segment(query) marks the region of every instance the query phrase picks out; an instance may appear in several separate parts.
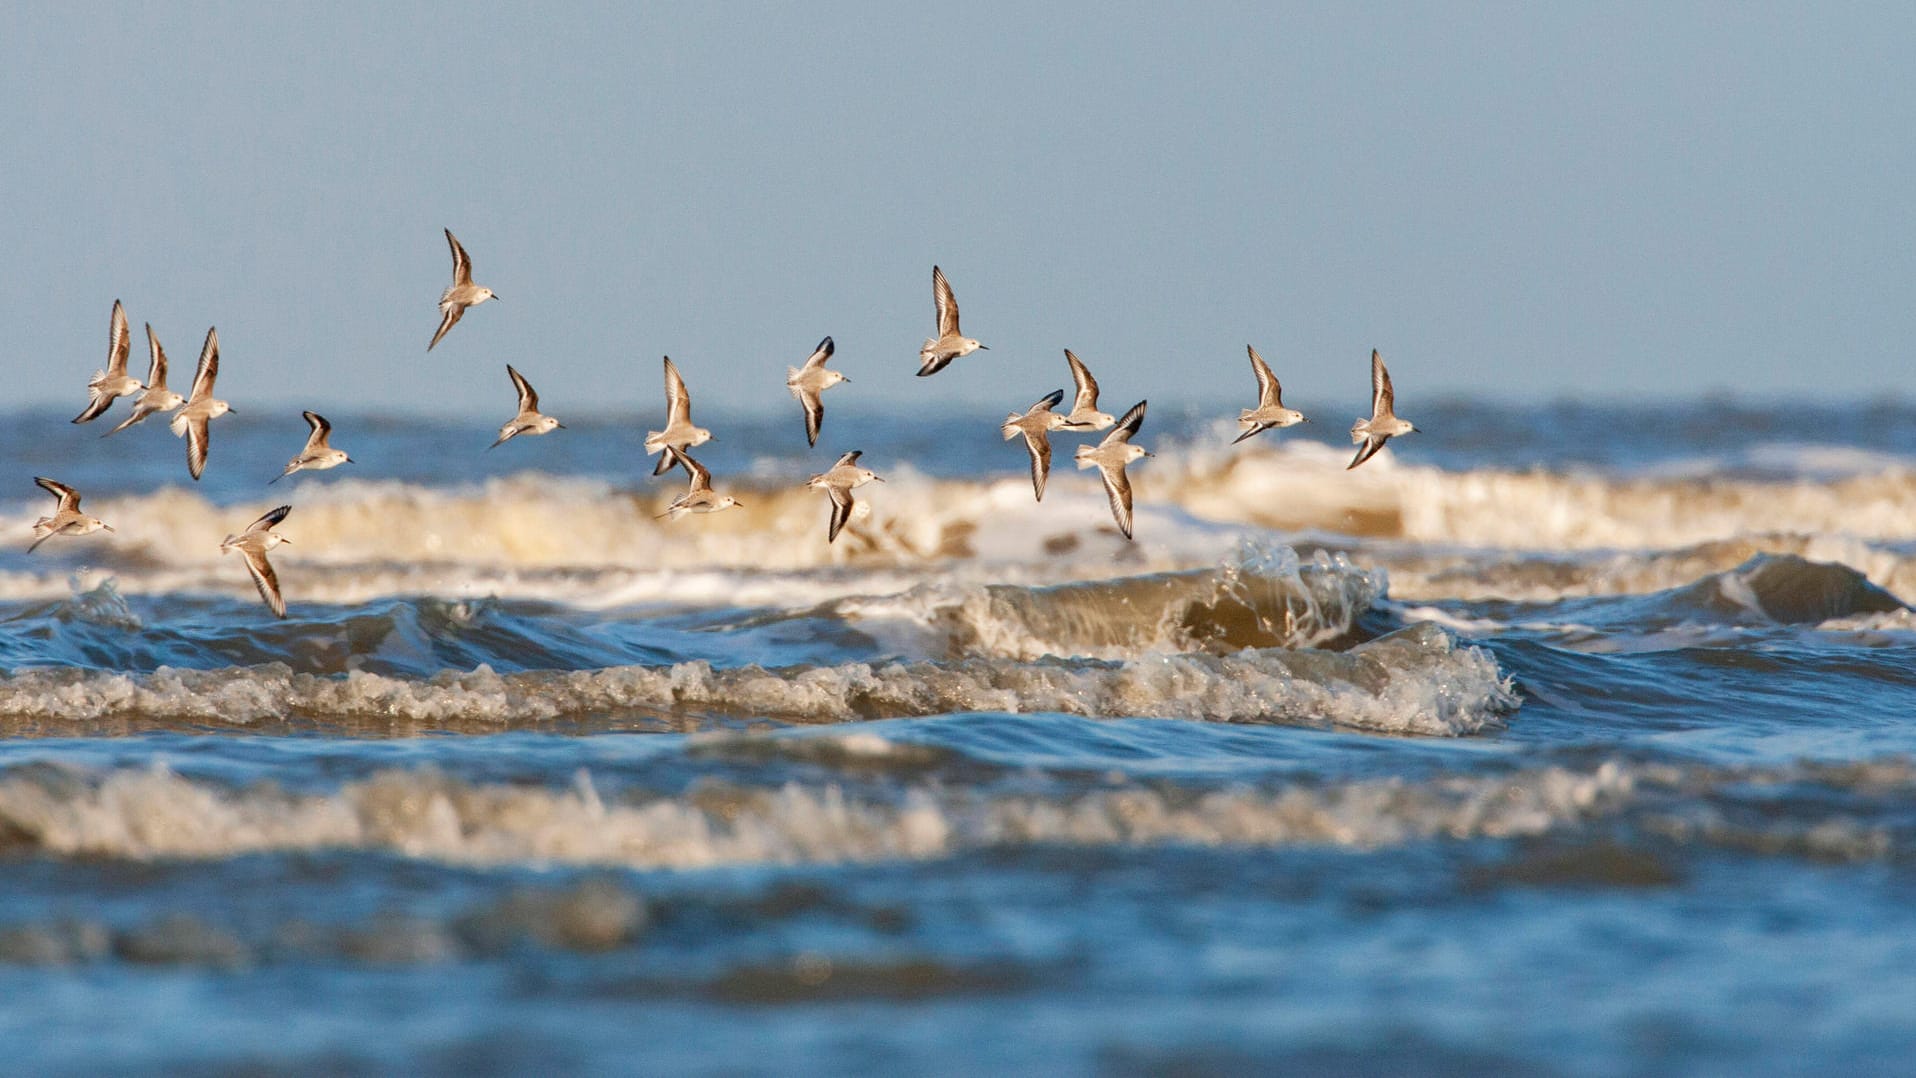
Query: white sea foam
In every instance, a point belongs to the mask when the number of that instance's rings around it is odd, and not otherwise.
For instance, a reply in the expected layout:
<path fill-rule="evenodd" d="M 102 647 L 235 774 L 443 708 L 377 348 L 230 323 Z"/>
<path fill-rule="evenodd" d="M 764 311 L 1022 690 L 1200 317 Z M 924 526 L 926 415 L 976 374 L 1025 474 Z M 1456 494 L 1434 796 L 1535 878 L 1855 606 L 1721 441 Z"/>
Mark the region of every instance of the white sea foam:
<path fill-rule="evenodd" d="M 500 675 L 486 668 L 413 680 L 358 671 L 339 678 L 297 673 L 280 664 L 201 671 L 169 669 L 141 675 L 59 669 L 19 671 L 0 681 L 0 721 L 54 729 L 108 720 L 247 724 L 303 716 L 372 726 L 394 722 L 461 728 L 507 728 L 579 716 L 627 712 L 781 718 L 809 723 L 975 711 L 1054 712 L 1097 717 L 1160 716 L 1214 721 L 1322 724 L 1389 733 L 1455 736 L 1495 723 L 1517 706 L 1517 697 L 1487 651 L 1461 646 L 1435 626 L 1418 625 L 1343 652 L 1274 648 L 1222 654 L 1161 654 L 1119 662 L 1026 662 L 1010 659 L 846 664 L 777 670 L 754 667 L 717 669 L 704 662 Z"/>

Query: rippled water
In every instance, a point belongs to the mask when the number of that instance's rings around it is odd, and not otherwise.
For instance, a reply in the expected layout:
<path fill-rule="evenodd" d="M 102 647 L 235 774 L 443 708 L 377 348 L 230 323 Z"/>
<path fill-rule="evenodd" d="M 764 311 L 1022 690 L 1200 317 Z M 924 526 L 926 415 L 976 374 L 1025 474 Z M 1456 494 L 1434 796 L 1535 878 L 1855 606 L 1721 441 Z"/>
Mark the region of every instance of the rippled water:
<path fill-rule="evenodd" d="M 1712 404 L 1655 408 L 1429 406 L 1416 436 L 1353 473 L 1333 428 L 1228 445 L 1234 426 L 1158 407 L 1140 439 L 1159 455 L 1136 466 L 1137 543 L 1117 535 L 1096 480 L 1062 467 L 1034 505 L 1022 453 L 983 422 L 924 424 L 839 408 L 811 454 L 796 415 L 715 418 L 705 461 L 747 507 L 713 517 L 657 520 L 680 482 L 647 479 L 640 424 L 587 422 L 485 453 L 489 425 L 331 416 L 356 465 L 265 487 L 305 435 L 297 415 L 222 419 L 204 483 L 186 481 L 179 445 L 155 424 L 104 441 L 47 413 L 0 423 L 11 497 L 0 506 L 0 649 L 0 984 L 18 1068 L 37 1071 L 270 1066 L 314 1070 L 977 1071 L 1515 1073 L 1901 1071 L 1916 1046 L 1916 620 L 1916 410 L 1893 404 L 1773 409 Z M 276 622 L 218 540 L 282 501 L 294 506 L 274 555 L 291 616 Z M 830 546 L 824 498 L 797 485 L 849 447 L 886 477 Z M 43 501 L 33 474 L 69 481 L 116 530 L 22 551 Z"/>

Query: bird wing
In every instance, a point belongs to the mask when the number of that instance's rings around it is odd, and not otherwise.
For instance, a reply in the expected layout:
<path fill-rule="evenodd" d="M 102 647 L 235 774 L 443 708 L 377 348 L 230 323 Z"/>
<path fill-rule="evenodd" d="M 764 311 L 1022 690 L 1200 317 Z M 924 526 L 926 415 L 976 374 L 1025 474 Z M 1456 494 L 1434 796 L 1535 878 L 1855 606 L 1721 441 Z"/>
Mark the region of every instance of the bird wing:
<path fill-rule="evenodd" d="M 939 267 L 934 265 L 933 283 L 938 332 L 940 338 L 960 335 L 959 324 L 959 309 L 950 285 Z"/>
<path fill-rule="evenodd" d="M 1357 451 L 1347 470 L 1353 469 L 1375 456 L 1384 446 L 1388 440 L 1388 436 L 1382 437 L 1371 436 L 1366 438 Z"/>
<path fill-rule="evenodd" d="M 270 530 L 282 522 L 290 512 L 292 507 L 288 505 L 282 505 L 267 512 L 248 526 L 245 533 L 262 533 Z"/>
<path fill-rule="evenodd" d="M 817 391 L 800 388 L 797 395 L 804 412 L 809 446 L 815 446 L 818 434 L 821 428 L 824 411 L 822 404 L 822 395 Z"/>
<path fill-rule="evenodd" d="M 851 513 L 854 502 L 851 492 L 845 488 L 834 486 L 826 488 L 832 504 L 832 513 L 828 533 L 828 543 L 833 542 L 848 520 Z"/>
<path fill-rule="evenodd" d="M 1072 413 L 1095 411 L 1099 392 L 1098 384 L 1082 361 L 1069 349 L 1064 349 L 1065 355 L 1071 369 L 1076 389 Z"/>
<path fill-rule="evenodd" d="M 1127 539 L 1132 539 L 1132 490 L 1124 464 L 1113 465 L 1100 463 L 1099 468 L 1114 517 L 1120 529 Z"/>
<path fill-rule="evenodd" d="M 1374 349 L 1372 359 L 1373 418 L 1394 414 L 1394 394 L 1390 378 L 1378 351 Z"/>
<path fill-rule="evenodd" d="M 167 377 L 167 359 L 162 347 L 149 322 L 145 328 L 149 342 L 150 362 L 146 386 L 150 389 L 164 389 Z"/>
<path fill-rule="evenodd" d="M 1048 433 L 1042 429 L 1035 431 L 1025 428 L 1023 435 L 1030 459 L 1031 477 L 1035 496 L 1038 501 L 1042 501 L 1051 461 L 1052 451 Z"/>
<path fill-rule="evenodd" d="M 664 358 L 664 384 L 668 407 L 667 430 L 677 424 L 690 422 L 691 403 L 688 390 L 677 368 L 669 356 Z"/>
<path fill-rule="evenodd" d="M 1037 401 L 1027 411 L 1027 415 L 1042 410 L 1048 411 L 1054 409 L 1063 401 L 1064 390 L 1056 390 Z"/>
<path fill-rule="evenodd" d="M 444 230 L 452 253 L 454 285 L 472 285 L 472 273 L 470 259 L 463 247 L 448 228 Z"/>
<path fill-rule="evenodd" d="M 832 467 L 836 468 L 849 466 L 855 464 L 862 454 L 862 450 L 853 450 L 841 456 Z"/>
<path fill-rule="evenodd" d="M 210 398 L 213 393 L 219 365 L 219 343 L 216 327 L 209 329 L 196 369 L 191 391 L 189 397 L 190 401 L 197 402 Z"/>
<path fill-rule="evenodd" d="M 429 343 L 428 352 L 432 350 L 457 322 L 462 318 L 466 305 L 454 303 L 444 309 L 440 326 Z"/>
<path fill-rule="evenodd" d="M 35 483 L 58 498 L 58 507 L 56 512 L 77 511 L 80 504 L 80 494 L 69 486 L 49 478 L 35 477 Z"/>
<path fill-rule="evenodd" d="M 827 360 L 832 356 L 835 350 L 835 344 L 832 337 L 826 336 L 803 364 L 802 369 L 813 369 L 822 368 Z"/>
<path fill-rule="evenodd" d="M 1247 344 L 1247 351 L 1258 385 L 1258 407 L 1281 407 L 1281 385 L 1267 364 L 1255 348 Z"/>
<path fill-rule="evenodd" d="M 107 373 L 112 377 L 125 377 L 130 341 L 130 334 L 127 317 L 121 301 L 116 299 L 113 308 L 110 333 Z"/>
<path fill-rule="evenodd" d="M 309 410 L 301 413 L 311 429 L 305 452 L 309 453 L 316 449 L 328 448 L 327 440 L 332 429 L 331 424 L 321 416 Z"/>
<path fill-rule="evenodd" d="M 259 594 L 276 616 L 282 618 L 286 617 L 286 609 L 275 570 L 268 560 L 264 552 L 243 547 L 241 552 Z"/>
<path fill-rule="evenodd" d="M 518 395 L 518 407 L 521 414 L 537 411 L 540 402 L 536 392 L 527 380 L 509 363 L 506 368 Z"/>
<path fill-rule="evenodd" d="M 690 476 L 688 494 L 711 490 L 711 478 L 709 470 L 683 450 L 673 447 L 668 447 L 667 452 L 675 455 Z"/>
<path fill-rule="evenodd" d="M 189 471 L 192 478 L 198 481 L 204 469 L 210 447 L 208 421 L 206 417 L 196 415 L 188 419 L 186 434 Z"/>
<path fill-rule="evenodd" d="M 1100 443 L 1100 447 L 1122 442 L 1128 442 L 1138 431 L 1144 418 L 1147 401 L 1140 401 L 1127 411 L 1117 424 L 1104 438 Z"/>

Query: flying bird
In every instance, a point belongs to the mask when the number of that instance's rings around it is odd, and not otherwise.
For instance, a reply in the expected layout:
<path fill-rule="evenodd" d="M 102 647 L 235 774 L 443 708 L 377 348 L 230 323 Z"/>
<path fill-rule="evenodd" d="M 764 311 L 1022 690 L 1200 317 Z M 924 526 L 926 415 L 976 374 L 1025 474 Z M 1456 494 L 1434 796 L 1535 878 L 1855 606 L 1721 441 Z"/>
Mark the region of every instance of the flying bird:
<path fill-rule="evenodd" d="M 463 247 L 447 228 L 445 234 L 450 247 L 453 260 L 453 283 L 442 294 L 439 304 L 442 320 L 428 347 L 429 352 L 461 318 L 467 308 L 499 297 L 490 289 L 473 283 L 470 259 Z"/>
<path fill-rule="evenodd" d="M 541 435 L 556 429 L 565 429 L 563 424 L 553 418 L 539 412 L 539 398 L 532 386 L 515 368 L 508 364 L 506 369 L 518 395 L 518 411 L 514 418 L 501 427 L 498 439 L 486 448 L 491 449 L 518 435 Z"/>
<path fill-rule="evenodd" d="M 1374 349 L 1372 357 L 1372 414 L 1369 420 L 1359 418 L 1351 427 L 1352 442 L 1361 446 L 1346 470 L 1353 469 L 1373 457 L 1392 436 L 1419 431 L 1415 426 L 1393 414 L 1394 394 L 1390 378 L 1378 351 Z"/>
<path fill-rule="evenodd" d="M 1024 414 L 1010 413 L 1001 428 L 1003 439 L 1007 441 L 1022 434 L 1030 458 L 1031 478 L 1036 500 L 1042 501 L 1051 461 L 1052 452 L 1049 437 L 1051 431 L 1065 428 L 1066 417 L 1052 410 L 1063 400 L 1064 390 L 1056 390 L 1034 404 Z"/>
<path fill-rule="evenodd" d="M 121 300 L 116 299 L 112 311 L 107 369 L 97 370 L 88 385 L 89 402 L 85 409 L 71 421 L 76 424 L 88 422 L 98 417 L 119 397 L 138 392 L 142 387 L 142 382 L 127 375 L 127 362 L 130 342 L 128 322 Z"/>
<path fill-rule="evenodd" d="M 167 358 L 149 322 L 145 328 L 149 343 L 150 363 L 145 388 L 136 399 L 132 413 L 103 437 L 116 433 L 144 420 L 154 413 L 171 411 L 185 404 L 185 398 L 167 387 Z"/>
<path fill-rule="evenodd" d="M 712 489 L 710 471 L 687 453 L 669 446 L 664 452 L 674 455 L 690 477 L 689 490 L 671 503 L 665 512 L 656 516 L 676 520 L 689 513 L 714 513 L 743 504 L 730 495 L 717 495 Z"/>
<path fill-rule="evenodd" d="M 58 534 L 81 535 L 103 529 L 109 531 L 115 530 L 100 520 L 80 512 L 81 495 L 72 488 L 49 478 L 35 477 L 35 483 L 56 497 L 58 506 L 52 516 L 39 518 L 33 525 L 34 540 L 27 550 L 29 554 L 50 537 Z"/>
<path fill-rule="evenodd" d="M 196 481 L 201 477 L 209 451 L 209 421 L 233 411 L 228 403 L 212 397 L 219 364 L 219 345 L 216 328 L 210 328 L 197 367 L 189 398 L 186 404 L 171 420 L 169 425 L 174 435 L 187 437 L 189 473 Z"/>
<path fill-rule="evenodd" d="M 1152 454 L 1129 441 L 1138 431 L 1144 418 L 1147 401 L 1140 401 L 1127 412 L 1097 446 L 1082 445 L 1077 447 L 1075 459 L 1079 470 L 1095 466 L 1099 469 L 1116 522 L 1127 540 L 1132 538 L 1133 508 L 1132 490 L 1125 466 L 1132 461 Z"/>
<path fill-rule="evenodd" d="M 803 408 L 809 445 L 815 446 L 824 413 L 821 398 L 822 391 L 849 379 L 837 371 L 827 369 L 824 364 L 834 354 L 835 346 L 832 338 L 827 335 L 801 367 L 795 368 L 788 367 L 788 378 L 786 383 Z"/>
<path fill-rule="evenodd" d="M 1060 429 L 1079 432 L 1093 432 L 1106 429 L 1113 425 L 1114 417 L 1097 410 L 1099 387 L 1086 366 L 1072 350 L 1066 348 L 1064 352 L 1076 387 L 1072 409 L 1064 418 L 1064 424 Z"/>
<path fill-rule="evenodd" d="M 975 339 L 964 337 L 959 329 L 959 309 L 950 285 L 939 267 L 934 265 L 933 282 L 938 336 L 926 340 L 921 350 L 921 367 L 917 374 L 921 377 L 932 375 L 943 369 L 954 359 L 980 349 L 990 350 Z"/>
<path fill-rule="evenodd" d="M 664 358 L 664 382 L 668 411 L 664 430 L 648 432 L 644 444 L 647 454 L 661 453 L 652 475 L 661 475 L 678 461 L 676 455 L 663 452 L 668 447 L 683 450 L 704 444 L 712 437 L 711 432 L 692 423 L 689 393 L 679 372 L 672 360 L 668 356 Z"/>
<path fill-rule="evenodd" d="M 834 541 L 850 517 L 855 502 L 850 491 L 871 481 L 884 481 L 870 470 L 858 467 L 857 462 L 863 451 L 855 450 L 842 455 L 830 470 L 811 477 L 806 484 L 807 488 L 821 490 L 827 494 L 832 504 L 832 510 L 828 531 L 828 543 Z"/>
<path fill-rule="evenodd" d="M 1282 406 L 1280 382 L 1254 347 L 1247 344 L 1247 352 L 1258 386 L 1258 405 L 1254 408 L 1241 411 L 1239 419 L 1242 431 L 1233 444 L 1247 439 L 1268 429 L 1288 427 L 1307 420 L 1301 412 Z"/>
<path fill-rule="evenodd" d="M 285 618 L 286 609 L 275 570 L 267 559 L 266 553 L 281 543 L 291 543 L 289 539 L 273 530 L 289 513 L 292 507 L 284 505 L 271 510 L 256 520 L 240 534 L 227 536 L 220 546 L 221 554 L 236 550 L 241 554 L 261 597 L 277 617 Z"/>
<path fill-rule="evenodd" d="M 303 410 L 302 414 L 311 429 L 308 440 L 301 452 L 290 461 L 281 475 L 270 481 L 270 485 L 301 469 L 325 470 L 353 460 L 344 451 L 330 447 L 328 440 L 332 429 L 330 423 L 315 412 Z"/>

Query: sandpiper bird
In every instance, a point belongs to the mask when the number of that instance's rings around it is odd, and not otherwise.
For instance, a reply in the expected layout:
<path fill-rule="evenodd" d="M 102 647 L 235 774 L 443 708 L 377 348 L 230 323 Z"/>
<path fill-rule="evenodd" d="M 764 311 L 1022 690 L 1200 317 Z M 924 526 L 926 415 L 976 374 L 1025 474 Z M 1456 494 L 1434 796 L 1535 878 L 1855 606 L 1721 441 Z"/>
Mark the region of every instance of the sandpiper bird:
<path fill-rule="evenodd" d="M 954 359 L 980 349 L 990 350 L 975 339 L 964 337 L 959 329 L 959 309 L 950 285 L 939 267 L 934 265 L 933 280 L 938 337 L 927 339 L 921 350 L 921 369 L 916 373 L 921 377 L 932 375 L 943 369 Z"/>
<path fill-rule="evenodd" d="M 827 369 L 824 364 L 834 353 L 835 347 L 832 337 L 826 336 L 801 368 L 788 368 L 787 385 L 801 404 L 805 416 L 808 445 L 815 446 L 823 416 L 821 394 L 825 389 L 850 380 L 839 372 Z"/>
<path fill-rule="evenodd" d="M 1024 414 L 1010 413 L 1001 428 L 1001 435 L 1007 441 L 1022 434 L 1030 459 L 1032 485 L 1037 501 L 1042 501 L 1051 461 L 1050 431 L 1065 429 L 1066 417 L 1052 410 L 1063 400 L 1063 390 L 1056 390 L 1034 404 Z"/>
<path fill-rule="evenodd" d="M 1072 410 L 1064 417 L 1064 422 L 1060 429 L 1081 432 L 1092 432 L 1107 429 L 1115 422 L 1113 417 L 1097 410 L 1099 386 L 1083 362 L 1069 348 L 1064 351 L 1076 387 Z"/>
<path fill-rule="evenodd" d="M 518 411 L 514 418 L 501 427 L 498 439 L 486 448 L 492 448 L 518 435 L 541 435 L 556 429 L 565 429 L 563 425 L 552 417 L 539 413 L 539 397 L 530 383 L 508 363 L 507 370 L 510 378 L 518 393 Z"/>
<path fill-rule="evenodd" d="M 675 455 L 663 452 L 667 447 L 682 450 L 701 445 L 711 439 L 711 431 L 694 426 L 691 420 L 691 402 L 684 382 L 672 360 L 668 356 L 664 358 L 664 382 L 668 408 L 665 430 L 648 432 L 644 444 L 647 454 L 660 453 L 660 458 L 652 474 L 660 475 L 678 462 Z"/>
<path fill-rule="evenodd" d="M 100 520 L 80 512 L 81 495 L 72 488 L 49 478 L 35 477 L 35 483 L 59 499 L 53 516 L 39 518 L 33 525 L 34 540 L 27 550 L 29 554 L 50 537 L 59 534 L 81 535 L 102 529 L 109 531 L 115 530 Z"/>
<path fill-rule="evenodd" d="M 687 453 L 669 446 L 664 452 L 674 455 L 690 476 L 689 489 L 672 503 L 665 512 L 656 516 L 676 520 L 689 513 L 711 513 L 742 505 L 734 497 L 717 495 L 712 489 L 710 471 Z"/>
<path fill-rule="evenodd" d="M 220 546 L 221 554 L 236 550 L 241 554 L 262 598 L 277 617 L 285 618 L 286 610 L 275 571 L 265 554 L 280 543 L 290 543 L 290 539 L 272 530 L 290 513 L 291 506 L 283 505 L 265 513 L 240 534 L 227 536 Z"/>
<path fill-rule="evenodd" d="M 1361 445 L 1347 469 L 1353 469 L 1368 460 L 1384 447 L 1390 437 L 1419 430 L 1415 426 L 1393 414 L 1394 394 L 1388 373 L 1378 351 L 1374 349 L 1372 357 L 1372 416 L 1368 419 L 1357 419 L 1350 431 L 1353 443 Z"/>
<path fill-rule="evenodd" d="M 1137 432 L 1144 418 L 1147 401 L 1140 401 L 1125 414 L 1097 446 L 1081 445 L 1076 450 L 1076 463 L 1079 470 L 1095 466 L 1099 469 L 1113 514 L 1121 531 L 1127 539 L 1132 539 L 1132 491 L 1125 466 L 1133 460 L 1153 455 L 1139 446 L 1130 444 L 1130 440 Z"/>
<path fill-rule="evenodd" d="M 858 467 L 856 463 L 863 451 L 855 450 L 845 454 L 826 472 L 812 476 L 805 485 L 809 488 L 824 491 L 832 502 L 832 512 L 828 532 L 828 543 L 834 541 L 850 517 L 854 504 L 851 490 L 868 482 L 883 480 L 870 470 Z"/>
<path fill-rule="evenodd" d="M 186 399 L 167 387 L 167 358 L 149 322 L 145 328 L 149 342 L 150 362 L 145 388 L 136 399 L 132 413 L 103 437 L 116 433 L 142 421 L 154 413 L 170 411 L 181 407 Z"/>
<path fill-rule="evenodd" d="M 447 228 L 445 234 L 451 249 L 453 261 L 453 283 L 442 294 L 439 304 L 443 320 L 428 346 L 429 352 L 461 318 L 467 308 L 499 297 L 490 289 L 473 283 L 470 259 L 463 247 Z"/>
<path fill-rule="evenodd" d="M 332 428 L 329 422 L 315 412 L 303 410 L 302 414 L 311 429 L 308 439 L 302 451 L 290 461 L 281 475 L 270 481 L 269 485 L 301 469 L 324 470 L 353 460 L 344 451 L 330 447 L 328 440 Z"/>
<path fill-rule="evenodd" d="M 129 376 L 126 369 L 130 342 L 128 321 L 121 302 L 116 298 L 112 312 L 107 369 L 97 370 L 88 386 L 89 402 L 85 409 L 71 421 L 76 424 L 88 422 L 98 417 L 119 397 L 137 392 L 142 388 L 142 382 Z"/>
<path fill-rule="evenodd" d="M 1269 429 L 1286 427 L 1308 421 L 1301 412 L 1283 406 L 1281 398 L 1281 386 L 1279 381 L 1254 347 L 1247 344 L 1247 352 L 1258 386 L 1258 404 L 1254 409 L 1242 410 L 1238 419 L 1243 431 L 1232 443 L 1237 443 Z"/>
<path fill-rule="evenodd" d="M 171 420 L 169 426 L 175 435 L 187 437 L 189 473 L 196 481 L 200 478 L 206 462 L 209 449 L 208 425 L 211 420 L 232 411 L 227 402 L 212 398 L 219 362 L 219 345 L 216 328 L 210 328 L 203 347 L 187 403 Z"/>

